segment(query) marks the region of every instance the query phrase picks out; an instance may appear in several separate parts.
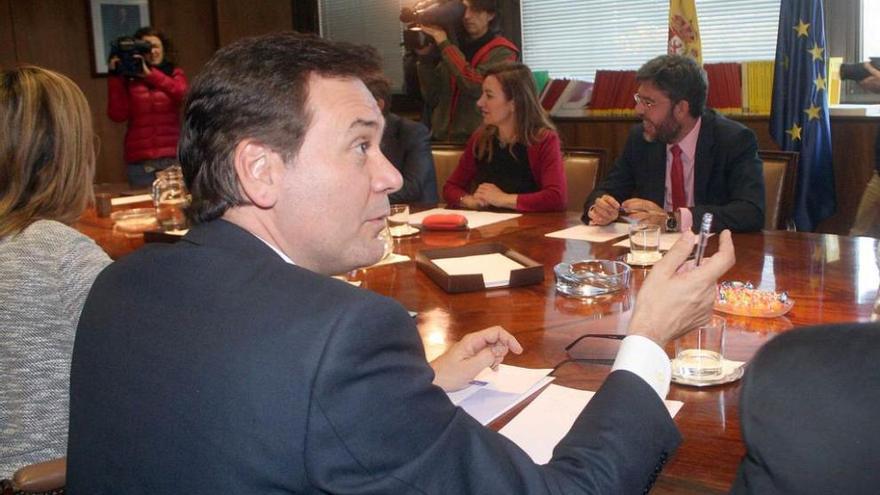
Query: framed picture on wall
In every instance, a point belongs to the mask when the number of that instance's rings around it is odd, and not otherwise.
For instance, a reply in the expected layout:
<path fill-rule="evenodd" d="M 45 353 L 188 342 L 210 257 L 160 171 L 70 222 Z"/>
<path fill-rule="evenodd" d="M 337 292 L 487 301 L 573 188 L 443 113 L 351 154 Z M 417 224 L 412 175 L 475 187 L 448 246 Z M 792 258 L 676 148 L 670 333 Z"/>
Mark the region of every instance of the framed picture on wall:
<path fill-rule="evenodd" d="M 99 76 L 108 74 L 108 61 L 111 51 L 111 44 L 122 36 L 131 36 L 141 27 L 150 25 L 149 0 L 88 0 L 89 6 L 89 14 L 92 37 L 92 48 L 93 56 L 92 61 L 93 73 Z"/>

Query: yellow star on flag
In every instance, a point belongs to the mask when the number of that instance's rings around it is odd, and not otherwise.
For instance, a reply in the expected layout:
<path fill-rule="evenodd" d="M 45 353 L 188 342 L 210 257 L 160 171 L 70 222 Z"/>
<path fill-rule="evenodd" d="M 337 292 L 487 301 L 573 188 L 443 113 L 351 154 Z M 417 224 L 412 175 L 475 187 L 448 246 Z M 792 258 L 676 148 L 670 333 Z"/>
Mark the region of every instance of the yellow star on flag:
<path fill-rule="evenodd" d="M 808 120 L 818 119 L 819 118 L 820 108 L 811 103 L 810 107 L 804 111 L 807 115 L 808 116 Z M 798 137 L 799 135 L 799 130 L 798 132 Z"/>
<path fill-rule="evenodd" d="M 786 130 L 785 132 L 790 135 L 792 140 L 794 141 L 802 139 L 801 138 L 801 132 L 802 128 L 795 123 L 790 130 Z"/>
<path fill-rule="evenodd" d="M 812 49 L 807 50 L 812 56 L 814 61 L 818 60 L 822 60 L 823 56 L 822 54 L 824 50 L 824 48 L 818 46 L 818 45 L 815 41 Z"/>
<path fill-rule="evenodd" d="M 797 33 L 798 37 L 802 36 L 807 37 L 808 35 L 808 29 L 810 25 L 809 23 L 804 23 L 802 19 L 800 21 L 799 19 L 799 24 L 793 28 L 793 29 L 797 31 Z"/>
<path fill-rule="evenodd" d="M 816 86 L 817 91 L 820 90 L 826 90 L 826 81 L 822 76 L 820 73 L 817 78 L 813 81 Z"/>

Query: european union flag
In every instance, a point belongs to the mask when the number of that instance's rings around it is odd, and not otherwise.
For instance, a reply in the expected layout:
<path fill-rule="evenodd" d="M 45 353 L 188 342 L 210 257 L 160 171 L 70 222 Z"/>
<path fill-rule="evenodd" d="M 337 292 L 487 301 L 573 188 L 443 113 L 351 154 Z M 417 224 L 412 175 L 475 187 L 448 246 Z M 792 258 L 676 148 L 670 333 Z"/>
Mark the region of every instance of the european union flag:
<path fill-rule="evenodd" d="M 783 150 L 800 152 L 794 219 L 798 230 L 812 231 L 820 221 L 834 214 L 836 201 L 833 171 L 830 126 L 827 97 L 826 59 L 823 6 L 821 0 L 781 0 L 770 121 L 770 134 Z"/>

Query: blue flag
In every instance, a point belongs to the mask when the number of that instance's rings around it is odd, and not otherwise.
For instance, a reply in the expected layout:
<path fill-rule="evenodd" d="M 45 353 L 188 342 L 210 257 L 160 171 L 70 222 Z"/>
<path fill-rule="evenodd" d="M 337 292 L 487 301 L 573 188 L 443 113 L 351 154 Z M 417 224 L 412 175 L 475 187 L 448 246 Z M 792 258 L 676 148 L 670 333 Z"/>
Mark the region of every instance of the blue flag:
<path fill-rule="evenodd" d="M 812 231 L 820 221 L 834 214 L 836 201 L 833 170 L 830 125 L 828 111 L 826 67 L 827 55 L 825 39 L 822 0 L 782 0 L 780 9 L 770 122 L 770 135 L 783 150 L 799 152 L 794 220 L 799 231 Z"/>

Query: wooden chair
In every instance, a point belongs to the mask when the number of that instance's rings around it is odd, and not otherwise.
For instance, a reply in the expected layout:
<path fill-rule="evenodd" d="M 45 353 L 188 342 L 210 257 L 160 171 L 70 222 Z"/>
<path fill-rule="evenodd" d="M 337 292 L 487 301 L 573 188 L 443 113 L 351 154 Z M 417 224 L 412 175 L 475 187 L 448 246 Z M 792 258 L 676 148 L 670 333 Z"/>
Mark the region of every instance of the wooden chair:
<path fill-rule="evenodd" d="M 461 156 L 464 150 L 464 143 L 432 143 L 432 152 L 434 163 L 438 192 L 442 200 L 442 194 L 443 188 L 448 178 L 458 165 Z"/>
<path fill-rule="evenodd" d="M 2 484 L 3 494 L 9 493 L 40 494 L 50 494 L 63 493 L 66 482 L 66 457 L 29 465 L 18 469 L 13 475 L 12 480 L 3 480 Z"/>
<path fill-rule="evenodd" d="M 567 211 L 582 211 L 585 200 L 595 187 L 599 178 L 603 176 L 606 171 L 607 152 L 603 149 L 583 148 L 566 148 L 563 152 L 563 156 L 567 187 Z"/>
<path fill-rule="evenodd" d="M 759 150 L 758 154 L 763 162 L 763 171 L 765 186 L 765 230 L 784 230 L 793 229 L 793 213 L 795 198 L 795 189 L 797 174 L 798 152 Z"/>

